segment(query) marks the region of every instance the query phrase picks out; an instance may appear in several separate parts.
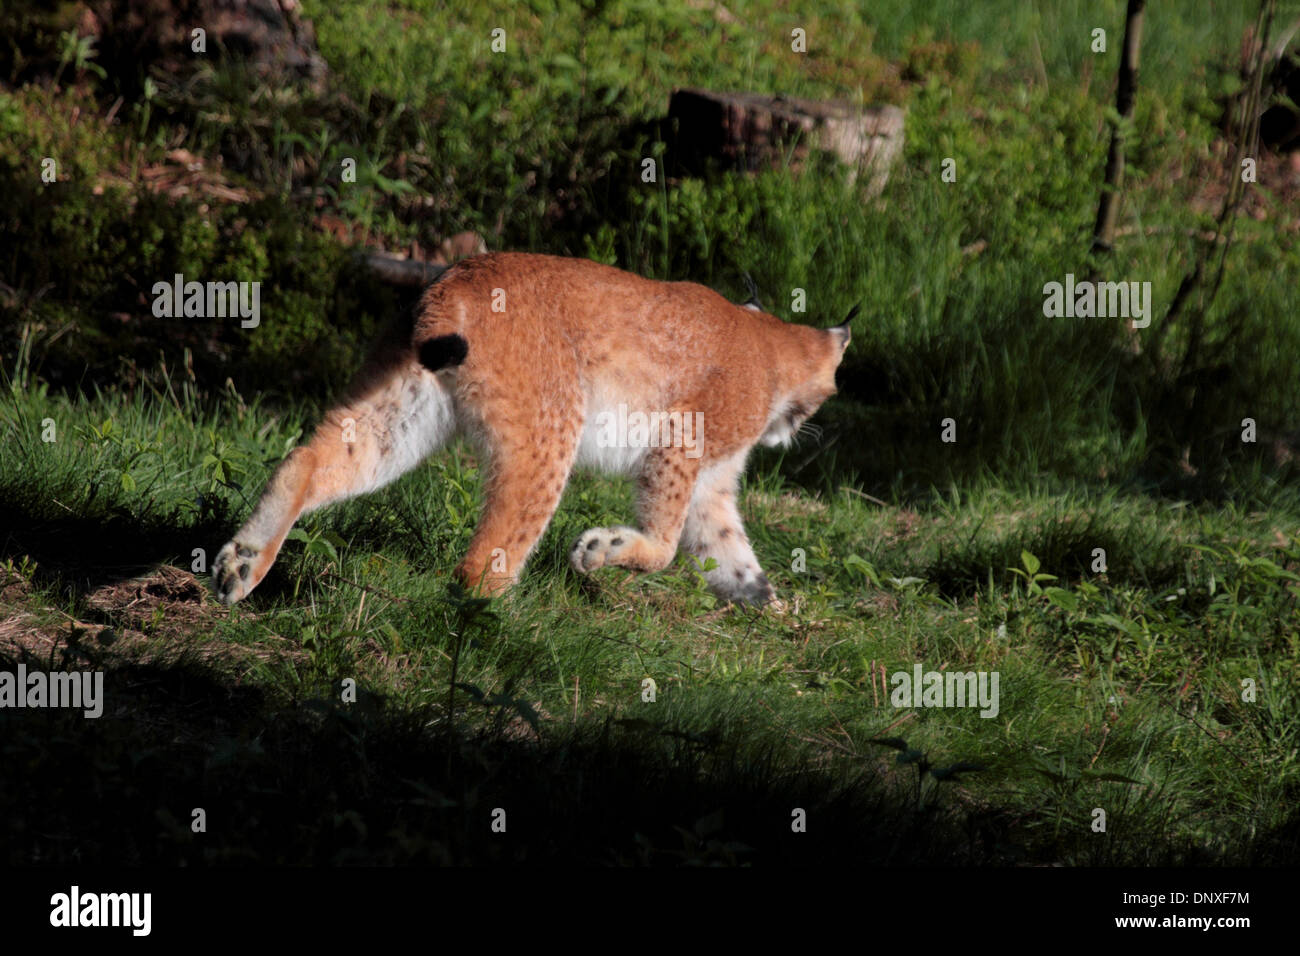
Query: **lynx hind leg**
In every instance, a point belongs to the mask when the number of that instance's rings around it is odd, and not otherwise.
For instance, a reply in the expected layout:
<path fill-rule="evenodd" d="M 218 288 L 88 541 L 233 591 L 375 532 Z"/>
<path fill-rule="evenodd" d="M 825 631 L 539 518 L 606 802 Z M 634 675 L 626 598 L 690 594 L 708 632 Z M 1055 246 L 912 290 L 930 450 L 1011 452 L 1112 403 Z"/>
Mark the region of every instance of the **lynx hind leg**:
<path fill-rule="evenodd" d="M 307 444 L 294 449 L 274 472 L 250 518 L 218 554 L 211 570 L 218 599 L 229 605 L 244 598 L 263 580 L 276 558 L 290 529 L 301 515 L 322 506 L 380 488 L 414 467 L 449 437 L 455 427 L 451 398 L 439 379 L 406 356 L 394 355 L 369 367 L 354 387 L 353 398 L 327 413 Z"/>
<path fill-rule="evenodd" d="M 527 429 L 509 435 L 485 431 L 482 435 L 491 460 L 480 519 L 467 553 L 455 574 L 465 586 L 489 596 L 500 595 L 515 583 L 557 509 L 576 457 L 581 433 L 581 414 L 551 414 Z"/>
<path fill-rule="evenodd" d="M 653 572 L 665 568 L 675 557 L 700 466 L 699 459 L 688 455 L 683 448 L 650 448 L 642 464 L 638 480 L 638 513 L 640 528 L 617 526 L 589 529 L 579 536 L 570 551 L 570 563 L 578 573 L 588 573 L 608 565 L 643 572 Z"/>
<path fill-rule="evenodd" d="M 702 475 L 691 501 L 682 538 L 682 547 L 702 564 L 711 558 L 717 563 L 713 569 L 703 572 L 707 582 L 717 595 L 725 600 L 783 609 L 759 564 L 743 527 L 736 500 L 740 468 L 737 463 L 728 463 L 714 468 Z"/>

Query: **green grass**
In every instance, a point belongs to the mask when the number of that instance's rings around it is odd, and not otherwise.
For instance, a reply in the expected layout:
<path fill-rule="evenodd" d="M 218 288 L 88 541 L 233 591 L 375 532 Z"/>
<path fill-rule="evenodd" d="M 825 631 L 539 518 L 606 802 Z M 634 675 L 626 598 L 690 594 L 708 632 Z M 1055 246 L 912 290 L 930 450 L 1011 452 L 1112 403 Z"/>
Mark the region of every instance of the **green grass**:
<path fill-rule="evenodd" d="M 407 0 L 384 7 L 308 4 L 333 79 L 323 91 L 272 83 L 218 60 L 183 78 L 65 68 L 55 85 L 59 29 L 29 11 L 4 22 L 28 65 L 0 59 L 0 361 L 7 379 L 0 414 L 0 636 L 18 637 L 3 661 L 105 668 L 115 710 L 103 720 L 0 712 L 24 784 L 0 791 L 13 862 L 98 858 L 136 861 L 513 862 L 561 857 L 585 862 L 1282 863 L 1296 856 L 1299 515 L 1293 436 L 1300 428 L 1300 250 L 1285 196 L 1256 186 L 1200 337 L 1160 320 L 1216 207 L 1201 194 L 1225 180 L 1219 114 L 1233 84 L 1248 5 L 1206 1 L 1149 9 L 1120 240 L 1109 263 L 1087 256 L 1105 153 L 1124 3 L 1012 3 L 744 4 L 730 23 L 709 3 L 511 4 L 498 9 Z M 656 277 L 702 281 L 738 299 L 749 271 L 772 313 L 824 325 L 863 305 L 820 442 L 754 457 L 742 506 L 759 558 L 792 611 L 784 616 L 720 608 L 685 562 L 652 577 L 577 579 L 564 556 L 582 529 L 633 517 L 630 489 L 606 478 L 576 477 L 515 594 L 482 612 L 447 584 L 476 524 L 480 477 L 471 448 L 453 447 L 383 492 L 309 516 L 252 599 L 227 612 L 191 581 L 245 517 L 269 472 L 343 383 L 369 337 L 411 299 L 380 287 L 312 219 L 333 215 L 393 250 L 477 229 L 492 247 L 584 255 Z M 639 181 L 672 89 L 684 85 L 894 103 L 907 109 L 906 155 L 878 199 L 831 167 Z M 1091 269 L 1152 284 L 1157 316 L 1137 355 L 1117 322 L 1044 318 L 1042 285 Z M 146 290 L 176 273 L 263 281 L 263 322 L 256 330 L 153 318 Z M 999 672 L 1001 712 L 891 707 L 881 677 L 924 667 Z M 247 203 L 150 195 L 139 177 L 178 146 L 204 158 Z M 505 801 L 517 840 L 505 851 L 477 834 Z M 225 809 L 206 840 L 189 833 L 187 811 L 204 800 Z M 78 795 L 111 793 L 97 838 Z M 34 171 L 43 156 L 58 157 L 61 181 L 45 185 Z M 791 840 L 790 812 L 810 811 L 809 840 Z M 926 771 L 962 762 L 984 767 L 943 780 Z M 808 30 L 809 55 L 789 52 L 792 28 Z M 1089 51 L 1095 26 L 1108 29 L 1108 53 Z M 495 26 L 507 30 L 508 54 L 488 50 Z M 342 159 L 357 159 L 358 182 L 340 180 Z M 1241 441 L 1242 419 L 1258 422 L 1260 441 Z"/>
<path fill-rule="evenodd" d="M 1088 246 L 1107 140 L 1106 112 L 1118 41 L 1077 68 L 1088 21 L 1105 21 L 1118 33 L 1120 3 L 1102 13 L 1080 4 L 1047 5 L 1028 18 L 985 3 L 947 16 L 883 10 L 870 30 L 832 4 L 816 20 L 829 43 L 809 57 L 780 54 L 772 33 L 788 14 L 759 8 L 724 31 L 711 13 L 679 5 L 608 4 L 599 14 L 472 11 L 449 23 L 444 11 L 416 3 L 381 19 L 348 7 L 319 19 L 322 49 L 336 70 L 335 86 L 323 93 L 273 87 L 233 67 L 204 68 L 188 83 L 163 80 L 136 122 L 102 127 L 91 74 L 75 92 L 31 86 L 0 95 L 0 119 L 13 141 L 0 167 L 13 200 L 0 224 L 0 258 L 13 293 L 0 300 L 0 339 L 8 355 L 26 348 L 37 374 L 60 387 L 149 375 L 161 350 L 173 367 L 191 363 L 206 387 L 231 377 L 242 391 L 325 399 L 339 389 L 364 342 L 405 302 L 366 278 L 348 253 L 310 224 L 315 211 L 302 196 L 395 249 L 476 228 L 491 246 L 590 256 L 660 278 L 692 278 L 738 296 L 745 271 L 755 276 L 767 306 L 784 317 L 827 325 L 862 303 L 834 422 L 836 471 L 852 482 L 920 490 L 954 481 L 1047 472 L 1068 479 L 1159 485 L 1176 494 L 1229 498 L 1233 469 L 1269 466 L 1273 439 L 1296 430 L 1300 391 L 1288 357 L 1300 350 L 1299 289 L 1300 254 L 1279 201 L 1256 189 L 1270 216 L 1240 222 L 1236 247 L 1198 339 L 1185 319 L 1162 328 L 1162 313 L 1190 267 L 1206 216 L 1189 201 L 1227 173 L 1213 161 L 1222 91 L 1231 83 L 1240 5 L 1205 4 L 1199 16 L 1149 16 L 1147 62 L 1130 152 L 1123 224 L 1131 230 L 1102 274 L 1152 283 L 1157 319 L 1136 356 L 1119 322 L 1044 318 L 1042 285 L 1089 272 Z M 908 108 L 906 157 L 878 202 L 831 169 L 641 183 L 634 173 L 657 148 L 647 118 L 663 114 L 673 85 L 770 89 L 789 94 L 894 100 Z M 262 280 L 267 322 L 254 331 L 154 319 L 143 291 L 176 272 Z M 223 159 L 225 175 L 260 198 L 239 205 L 163 199 L 124 188 L 121 170 L 159 162 L 170 145 Z M 59 155 L 66 178 L 52 188 L 28 172 L 31 157 Z M 500 19 L 520 50 L 491 55 L 485 37 Z M 1047 76 L 1006 61 L 1006 48 L 1030 57 L 1036 41 Z M 959 430 L 955 448 L 928 440 L 950 416 Z M 1256 420 L 1263 439 L 1252 446 L 1238 440 L 1243 418 Z M 340 181 L 341 159 L 357 159 L 358 183 Z M 944 158 L 957 160 L 957 183 L 941 180 Z M 77 108 L 86 118 L 68 127 L 51 120 Z M 905 73 L 853 71 L 878 60 Z M 641 71 L 631 49 L 664 61 Z M 806 293 L 806 312 L 791 312 L 796 288 Z M 551 68 L 560 55 L 578 65 Z"/>
<path fill-rule="evenodd" d="M 794 611 L 784 616 L 718 608 L 686 564 L 647 578 L 599 575 L 589 584 L 569 573 L 563 554 L 581 528 L 628 517 L 627 489 L 601 479 L 577 478 L 516 593 L 479 618 L 446 584 L 473 527 L 478 475 L 464 449 L 439 456 L 386 491 L 310 517 L 254 597 L 228 611 L 192 595 L 181 607 L 160 600 L 147 618 L 102 596 L 160 564 L 189 569 L 197 547 L 213 555 L 299 425 L 230 397 L 211 415 L 198 412 L 184 387 L 173 399 L 99 397 L 75 402 L 13 389 L 3 415 L 15 451 L 0 468 L 10 583 L 25 582 L 8 615 L 61 608 L 48 633 L 66 643 L 69 618 L 95 630 L 106 625 L 125 649 L 118 658 L 95 652 L 126 685 L 202 681 L 256 695 L 255 715 L 294 703 L 268 757 L 289 759 L 315 719 L 339 720 L 372 743 L 383 766 L 405 764 L 409 747 L 431 747 L 419 779 L 436 788 L 460 785 L 440 764 L 535 739 L 516 786 L 560 756 L 584 766 L 606 747 L 639 761 L 651 781 L 666 774 L 701 818 L 719 808 L 690 801 L 711 798 L 737 817 L 729 836 L 768 860 L 785 859 L 774 829 L 740 809 L 737 791 L 758 787 L 766 805 L 784 791 L 754 768 L 788 766 L 829 800 L 836 780 L 905 821 L 939 803 L 937 828 L 878 857 L 882 862 L 937 860 L 952 833 L 992 814 L 999 842 L 963 848 L 966 861 L 1050 860 L 1071 863 L 1279 862 L 1300 773 L 1295 720 L 1300 549 L 1294 500 L 1250 513 L 1127 496 L 979 486 L 906 506 L 874 504 L 849 491 L 817 497 L 793 489 L 770 467 L 748 481 L 743 507 L 760 559 Z M 1002 695 L 999 715 L 988 720 L 969 710 L 893 708 L 881 679 L 919 663 L 927 669 L 998 671 Z M 893 765 L 880 737 L 902 737 L 939 767 L 963 760 L 986 768 L 916 795 L 913 767 Z M 634 860 L 637 828 L 657 825 L 637 802 L 608 810 L 624 829 L 600 830 L 601 852 Z M 131 844 L 140 859 L 223 858 L 253 831 L 240 830 L 209 846 Z M 390 797 L 358 791 L 348 762 L 336 771 L 362 819 L 387 818 Z M 119 727 L 104 746 L 126 755 L 147 745 Z M 351 678 L 371 708 L 340 705 L 340 682 Z M 464 810 L 462 793 L 432 827 L 445 837 Z M 1026 551 L 1058 580 L 1026 582 Z M 256 760 L 237 750 L 233 772 L 260 780 Z M 351 848 L 364 859 L 388 859 L 373 836 Z M 671 754 L 693 740 L 693 777 Z M 1106 835 L 1088 829 L 1093 807 L 1108 811 Z M 1107 573 L 1091 572 L 1094 546 L 1106 549 Z M 43 420 L 57 424 L 56 442 L 40 441 Z M 646 677 L 657 684 L 657 702 L 641 701 Z M 1242 702 L 1244 678 L 1258 686 L 1256 702 Z M 806 554 L 806 571 L 791 569 L 795 548 Z M 145 706 L 123 688 L 132 715 Z M 481 853 L 453 840 L 465 861 Z M 324 719 L 301 714 L 313 700 Z"/>

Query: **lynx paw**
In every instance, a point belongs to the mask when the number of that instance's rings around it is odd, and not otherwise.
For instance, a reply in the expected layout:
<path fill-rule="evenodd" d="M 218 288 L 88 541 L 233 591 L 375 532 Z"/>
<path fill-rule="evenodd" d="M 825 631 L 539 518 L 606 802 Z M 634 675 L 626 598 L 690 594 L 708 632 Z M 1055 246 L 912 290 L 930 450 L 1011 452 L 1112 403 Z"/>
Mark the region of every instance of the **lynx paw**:
<path fill-rule="evenodd" d="M 591 528 L 578 537 L 570 552 L 570 562 L 575 571 L 585 574 L 607 565 L 616 563 L 616 558 L 639 533 L 632 529 L 621 527 Z"/>
<path fill-rule="evenodd" d="M 252 565 L 259 552 L 254 549 L 244 546 L 235 541 L 230 541 L 223 547 L 214 560 L 212 571 L 213 584 L 218 600 L 225 604 L 230 605 L 244 598 L 258 582 L 253 577 Z"/>
<path fill-rule="evenodd" d="M 765 574 L 756 566 L 723 567 L 710 579 L 715 591 L 720 597 L 738 604 L 751 605 L 783 613 L 785 604 L 775 597 L 775 593 Z"/>

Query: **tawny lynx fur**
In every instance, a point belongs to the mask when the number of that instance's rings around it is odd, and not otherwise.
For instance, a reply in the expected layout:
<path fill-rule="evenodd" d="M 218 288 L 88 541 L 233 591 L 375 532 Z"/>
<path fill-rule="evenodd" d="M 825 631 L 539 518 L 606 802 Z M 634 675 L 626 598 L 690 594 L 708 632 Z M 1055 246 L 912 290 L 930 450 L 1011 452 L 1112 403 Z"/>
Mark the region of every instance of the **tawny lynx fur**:
<path fill-rule="evenodd" d="M 482 517 L 457 575 L 465 584 L 498 595 L 515 582 L 556 509 L 573 467 L 585 465 L 636 476 L 639 525 L 588 529 L 573 546 L 569 561 L 582 574 L 610 565 L 647 572 L 665 568 L 680 549 L 717 563 L 706 575 L 713 589 L 725 599 L 766 605 L 775 599 L 743 529 L 736 500 L 739 477 L 751 447 L 789 443 L 800 426 L 835 390 L 834 375 L 849 340 L 848 324 L 825 330 L 784 322 L 749 305 L 739 307 L 699 284 L 652 281 L 587 260 L 502 252 L 479 256 L 453 266 L 425 291 L 412 327 L 398 328 L 376 350 L 342 404 L 328 413 L 308 443 L 293 450 L 275 472 L 251 517 L 217 556 L 212 572 L 218 596 L 227 604 L 240 600 L 263 580 L 294 523 L 304 512 L 381 487 L 411 469 L 458 431 L 480 442 L 489 463 Z M 610 447 L 609 416 L 620 412 L 688 416 L 699 434 L 665 426 L 655 447 Z"/>

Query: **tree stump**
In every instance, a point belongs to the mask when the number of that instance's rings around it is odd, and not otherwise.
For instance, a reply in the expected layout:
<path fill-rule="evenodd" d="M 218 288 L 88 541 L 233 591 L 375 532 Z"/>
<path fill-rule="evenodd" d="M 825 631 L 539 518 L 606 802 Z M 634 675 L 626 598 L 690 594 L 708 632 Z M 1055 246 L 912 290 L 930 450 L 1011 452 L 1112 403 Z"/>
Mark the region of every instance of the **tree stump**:
<path fill-rule="evenodd" d="M 313 24 L 302 15 L 298 0 L 90 0 L 80 29 L 100 36 L 101 63 L 115 75 L 155 66 L 169 73 L 184 74 L 210 58 L 226 55 L 245 61 L 260 75 L 270 77 L 296 76 L 321 89 L 329 68 L 317 50 Z M 194 49 L 194 29 L 202 28 L 205 51 L 201 56 Z"/>
<path fill-rule="evenodd" d="M 810 149 L 829 151 L 850 166 L 853 176 L 869 175 L 869 190 L 874 196 L 883 190 L 891 167 L 901 157 L 904 141 L 904 112 L 895 106 L 860 107 L 841 101 L 822 101 L 759 94 L 680 89 L 673 92 L 669 108 L 673 159 L 688 172 L 700 173 L 712 160 L 726 167 L 749 171 L 779 166 L 789 154 L 793 166 L 802 165 Z"/>

